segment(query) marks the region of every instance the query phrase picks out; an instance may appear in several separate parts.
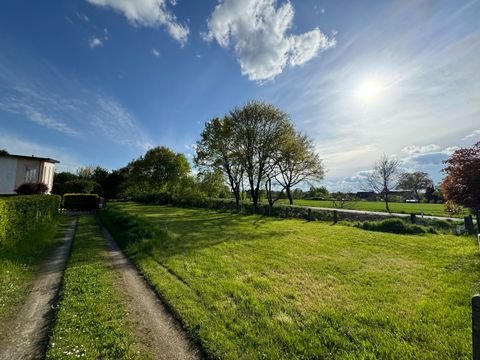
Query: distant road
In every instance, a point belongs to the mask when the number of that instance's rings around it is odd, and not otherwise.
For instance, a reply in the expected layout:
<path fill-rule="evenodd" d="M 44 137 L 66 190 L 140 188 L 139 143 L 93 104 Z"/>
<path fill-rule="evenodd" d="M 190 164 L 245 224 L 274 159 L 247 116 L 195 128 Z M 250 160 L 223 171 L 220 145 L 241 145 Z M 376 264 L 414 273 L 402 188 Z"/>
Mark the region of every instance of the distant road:
<path fill-rule="evenodd" d="M 340 213 L 348 213 L 365 214 L 369 214 L 383 216 L 387 217 L 392 216 L 405 218 L 409 218 L 411 214 L 399 213 L 394 213 L 380 212 L 359 210 L 355 210 L 336 208 L 331 208 L 310 206 L 296 205 L 281 204 L 281 206 L 289 206 L 295 208 L 315 209 L 327 211 L 333 211 L 335 210 Z M 449 220 L 454 221 L 463 222 L 463 218 L 458 218 L 439 216 L 424 215 L 416 214 L 417 218 L 422 218 L 436 220 L 434 219 L 443 220 Z"/>

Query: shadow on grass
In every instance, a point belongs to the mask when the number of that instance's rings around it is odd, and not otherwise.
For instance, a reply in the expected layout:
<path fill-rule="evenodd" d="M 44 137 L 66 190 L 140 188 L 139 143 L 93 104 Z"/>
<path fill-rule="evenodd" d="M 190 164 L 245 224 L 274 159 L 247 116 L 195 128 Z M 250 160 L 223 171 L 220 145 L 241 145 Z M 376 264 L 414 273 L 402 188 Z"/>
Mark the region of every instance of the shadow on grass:
<path fill-rule="evenodd" d="M 145 240 L 146 247 L 150 247 L 152 253 L 164 260 L 169 257 L 177 255 L 184 255 L 224 243 L 252 241 L 257 240 L 261 237 L 267 239 L 273 239 L 284 234 L 284 231 L 272 230 L 271 226 L 264 226 L 268 223 L 285 221 L 283 219 L 266 217 L 259 215 L 243 215 L 230 212 L 219 212 L 211 210 L 197 210 L 164 206 L 159 206 L 128 204 L 123 205 L 118 208 L 134 216 L 138 216 L 161 229 L 167 231 L 170 236 L 156 240 Z M 121 230 L 109 227 L 115 237 L 122 237 Z M 148 241 L 152 241 L 152 245 L 148 246 Z"/>

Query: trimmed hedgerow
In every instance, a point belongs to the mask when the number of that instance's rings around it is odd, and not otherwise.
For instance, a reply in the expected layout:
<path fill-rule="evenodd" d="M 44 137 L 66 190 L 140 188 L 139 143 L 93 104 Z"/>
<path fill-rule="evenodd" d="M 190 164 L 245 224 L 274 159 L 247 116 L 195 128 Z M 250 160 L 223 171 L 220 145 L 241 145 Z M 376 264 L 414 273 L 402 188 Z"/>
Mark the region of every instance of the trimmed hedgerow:
<path fill-rule="evenodd" d="M 35 226 L 51 222 L 58 212 L 61 197 L 53 195 L 29 195 L 27 196 L 18 196 L 0 197 L 0 247 L 15 244 L 34 230 Z"/>
<path fill-rule="evenodd" d="M 62 208 L 69 210 L 93 210 L 98 209 L 99 200 L 100 200 L 99 196 L 95 194 L 75 194 L 64 194 L 63 199 L 63 203 Z"/>
<path fill-rule="evenodd" d="M 404 221 L 400 219 L 392 218 L 377 222 L 364 222 L 357 227 L 359 227 L 365 230 L 383 232 L 401 234 L 423 234 L 426 232 L 425 229 L 417 225 L 409 224 Z"/>

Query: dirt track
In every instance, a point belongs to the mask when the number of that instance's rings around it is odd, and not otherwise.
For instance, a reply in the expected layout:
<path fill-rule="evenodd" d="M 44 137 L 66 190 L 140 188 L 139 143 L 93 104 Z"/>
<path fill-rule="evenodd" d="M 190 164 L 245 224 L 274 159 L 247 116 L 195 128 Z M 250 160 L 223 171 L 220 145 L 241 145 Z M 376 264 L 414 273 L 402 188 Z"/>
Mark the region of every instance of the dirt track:
<path fill-rule="evenodd" d="M 113 268 L 117 270 L 121 275 L 121 280 L 119 285 L 124 289 L 127 300 L 128 311 L 137 331 L 137 338 L 143 339 L 143 345 L 153 354 L 155 359 L 198 359 L 201 357 L 200 352 L 189 340 L 175 318 L 171 314 L 158 298 L 154 292 L 140 275 L 137 270 L 123 254 L 117 246 L 109 232 L 105 228 L 101 228 L 108 245 L 108 252 L 107 257 Z"/>
<path fill-rule="evenodd" d="M 171 314 L 136 269 L 122 253 L 107 230 L 102 228 L 103 235 L 106 240 L 108 248 L 106 259 L 108 265 L 119 274 L 118 288 L 124 296 L 129 315 L 135 327 L 136 337 L 140 343 L 139 347 L 154 356 L 154 359 L 201 359 L 201 351 L 188 338 L 176 319 Z M 37 278 L 25 302 L 22 306 L 17 316 L 2 327 L 5 331 L 0 336 L 0 360 L 43 359 L 45 352 L 51 323 L 54 314 L 53 310 L 55 305 L 75 232 L 76 220 L 72 220 L 71 224 L 62 239 L 62 243 L 42 265 Z"/>
<path fill-rule="evenodd" d="M 43 358 L 46 344 L 48 339 L 49 326 L 53 315 L 53 310 L 61 283 L 63 273 L 69 254 L 75 229 L 76 220 L 72 220 L 71 224 L 62 239 L 62 243 L 46 261 L 42 265 L 40 269 L 39 274 L 25 302 L 21 308 L 17 317 L 4 327 L 7 331 L 0 339 L 0 360 L 40 359 Z"/>

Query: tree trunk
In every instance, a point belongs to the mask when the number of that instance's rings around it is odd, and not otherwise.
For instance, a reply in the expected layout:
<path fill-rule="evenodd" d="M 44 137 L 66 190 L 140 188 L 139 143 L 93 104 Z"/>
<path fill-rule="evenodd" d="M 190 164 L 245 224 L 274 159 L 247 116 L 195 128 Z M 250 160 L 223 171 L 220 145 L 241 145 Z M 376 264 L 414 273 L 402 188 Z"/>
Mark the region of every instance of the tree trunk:
<path fill-rule="evenodd" d="M 234 191 L 234 193 L 236 205 L 237 211 L 240 207 L 240 195 L 238 191 Z"/>
<path fill-rule="evenodd" d="M 418 190 L 415 186 L 414 190 L 416 197 L 418 201 L 419 203 L 420 201 L 420 197 L 418 191 Z"/>
<path fill-rule="evenodd" d="M 271 181 L 270 179 L 265 182 L 265 188 L 267 197 L 268 205 L 268 215 L 271 215 L 273 204 L 273 197 L 271 191 Z"/>
<path fill-rule="evenodd" d="M 251 195 L 253 206 L 253 212 L 254 214 L 257 213 L 258 205 L 258 197 L 259 189 L 253 189 L 252 187 L 251 192 L 252 193 Z"/>
<path fill-rule="evenodd" d="M 477 230 L 477 234 L 480 234 L 480 211 L 478 208 L 476 211 Z"/>
<path fill-rule="evenodd" d="M 388 192 L 387 190 L 385 193 L 385 201 L 386 209 L 388 213 L 392 213 L 391 212 L 389 208 Z"/>
<path fill-rule="evenodd" d="M 290 205 L 293 205 L 293 198 L 292 196 L 290 187 L 287 187 L 285 188 L 289 202 Z"/>

